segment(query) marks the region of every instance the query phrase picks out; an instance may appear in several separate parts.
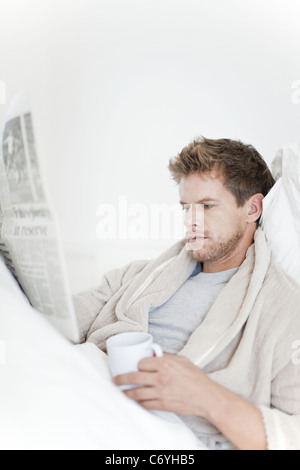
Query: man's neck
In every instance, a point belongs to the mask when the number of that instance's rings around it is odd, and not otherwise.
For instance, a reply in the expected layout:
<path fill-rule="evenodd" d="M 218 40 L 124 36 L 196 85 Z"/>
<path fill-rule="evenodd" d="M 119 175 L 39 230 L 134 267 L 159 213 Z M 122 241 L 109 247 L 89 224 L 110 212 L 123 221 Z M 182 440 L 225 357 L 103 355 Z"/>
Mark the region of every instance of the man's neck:
<path fill-rule="evenodd" d="M 249 247 L 248 248 L 241 251 L 223 260 L 219 260 L 215 262 L 203 262 L 203 272 L 206 273 L 215 273 L 224 271 L 232 269 L 241 266 L 241 265 L 244 261 Z"/>

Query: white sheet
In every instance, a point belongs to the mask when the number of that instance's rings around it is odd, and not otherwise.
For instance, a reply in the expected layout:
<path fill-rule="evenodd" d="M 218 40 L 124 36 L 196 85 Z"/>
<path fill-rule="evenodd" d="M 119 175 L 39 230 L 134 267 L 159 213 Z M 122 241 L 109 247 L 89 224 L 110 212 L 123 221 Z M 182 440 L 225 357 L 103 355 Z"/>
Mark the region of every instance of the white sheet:
<path fill-rule="evenodd" d="M 189 430 L 180 424 L 169 422 L 142 409 L 139 405 L 128 399 L 112 384 L 103 354 L 93 345 L 73 346 L 66 340 L 39 314 L 31 308 L 19 292 L 0 259 L 0 343 L 5 349 L 5 361 L 0 362 L 0 448 L 9 450 L 20 449 L 30 450 L 65 449 L 72 450 L 103 449 L 107 450 L 138 449 L 185 449 L 195 450 L 203 448 Z"/>

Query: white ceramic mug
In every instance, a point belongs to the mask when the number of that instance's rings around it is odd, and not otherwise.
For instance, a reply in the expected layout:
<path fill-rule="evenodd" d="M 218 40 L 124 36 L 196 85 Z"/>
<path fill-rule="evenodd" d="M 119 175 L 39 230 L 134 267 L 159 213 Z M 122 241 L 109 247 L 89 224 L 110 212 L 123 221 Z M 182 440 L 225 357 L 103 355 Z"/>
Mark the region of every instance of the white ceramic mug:
<path fill-rule="evenodd" d="M 110 367 L 113 377 L 131 372 L 138 372 L 138 363 L 144 358 L 153 357 L 154 353 L 158 357 L 162 357 L 163 353 L 162 348 L 157 344 L 153 343 L 153 338 L 150 334 L 142 332 L 130 332 L 128 333 L 123 333 L 113 336 L 107 340 L 107 350 L 109 358 Z M 132 388 L 132 386 L 123 386 L 122 389 Z"/>

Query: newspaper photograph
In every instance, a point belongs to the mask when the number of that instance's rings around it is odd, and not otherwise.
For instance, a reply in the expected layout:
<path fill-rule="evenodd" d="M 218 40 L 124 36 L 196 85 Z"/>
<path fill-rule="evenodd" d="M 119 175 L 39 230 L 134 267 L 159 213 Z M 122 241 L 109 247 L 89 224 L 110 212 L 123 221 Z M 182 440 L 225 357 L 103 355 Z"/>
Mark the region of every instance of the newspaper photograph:
<path fill-rule="evenodd" d="M 31 112 L 25 112 L 7 120 L 4 126 L 0 148 L 0 252 L 6 264 L 16 279 L 33 308 L 41 313 L 66 337 L 75 343 L 79 340 L 76 320 L 63 252 L 56 214 L 46 198 L 40 170 L 35 140 L 32 116 Z"/>

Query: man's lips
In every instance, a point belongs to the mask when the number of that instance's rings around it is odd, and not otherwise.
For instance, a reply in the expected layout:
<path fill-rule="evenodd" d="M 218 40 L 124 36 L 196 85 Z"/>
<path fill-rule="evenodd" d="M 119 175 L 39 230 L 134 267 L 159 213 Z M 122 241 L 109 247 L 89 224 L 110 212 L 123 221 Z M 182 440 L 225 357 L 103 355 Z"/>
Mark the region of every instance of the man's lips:
<path fill-rule="evenodd" d="M 188 242 L 193 242 L 197 240 L 204 240 L 208 238 L 203 235 L 196 235 L 188 234 L 187 237 Z"/>

